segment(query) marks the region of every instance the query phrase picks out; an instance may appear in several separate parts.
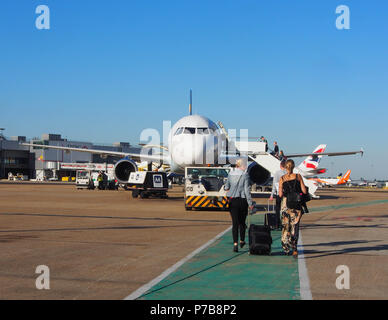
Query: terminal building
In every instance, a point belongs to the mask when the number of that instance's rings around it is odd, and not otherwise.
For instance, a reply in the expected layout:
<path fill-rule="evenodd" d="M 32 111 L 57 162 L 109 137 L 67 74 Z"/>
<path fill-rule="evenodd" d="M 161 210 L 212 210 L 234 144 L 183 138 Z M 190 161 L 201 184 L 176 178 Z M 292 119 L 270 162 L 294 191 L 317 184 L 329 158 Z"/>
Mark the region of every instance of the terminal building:
<path fill-rule="evenodd" d="M 25 137 L 12 137 L 9 139 L 5 139 L 1 134 L 0 139 L 0 178 L 7 178 L 9 172 L 23 174 L 21 175 L 32 176 L 34 173 L 34 165 L 35 161 L 34 154 L 31 153 L 29 147 L 20 145 L 19 142 L 26 142 Z"/>
<path fill-rule="evenodd" d="M 8 174 L 28 176 L 28 179 L 47 180 L 45 179 L 59 180 L 63 177 L 74 177 L 76 173 L 76 169 L 72 170 L 72 166 L 69 166 L 70 163 L 99 163 L 114 164 L 121 157 L 108 156 L 103 158 L 99 155 L 85 152 L 81 152 L 47 149 L 42 149 L 37 145 L 51 145 L 68 147 L 94 149 L 133 153 L 140 153 L 140 147 L 133 147 L 127 142 L 117 142 L 110 146 L 102 145 L 96 145 L 90 142 L 72 141 L 62 138 L 60 134 L 43 134 L 40 139 L 35 138 L 28 141 L 29 143 L 36 144 L 36 147 L 23 146 L 19 143 L 27 142 L 26 137 L 22 136 L 11 137 L 6 139 L 4 136 L 0 135 L 0 179 L 8 178 Z"/>

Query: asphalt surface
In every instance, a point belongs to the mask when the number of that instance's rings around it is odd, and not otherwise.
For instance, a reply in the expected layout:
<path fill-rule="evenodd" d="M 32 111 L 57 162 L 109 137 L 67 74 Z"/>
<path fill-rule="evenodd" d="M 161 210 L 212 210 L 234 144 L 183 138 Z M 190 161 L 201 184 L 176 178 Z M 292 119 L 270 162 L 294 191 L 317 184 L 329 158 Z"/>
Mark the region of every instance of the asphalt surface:
<path fill-rule="evenodd" d="M 123 190 L 115 191 L 79 190 L 73 185 L 0 184 L 0 299 L 123 299 L 230 226 L 229 212 L 201 211 L 184 211 L 182 187 L 176 187 L 169 194 L 169 199 L 131 199 L 130 193 Z M 388 293 L 388 222 L 388 192 L 360 192 L 324 190 L 319 192 L 321 199 L 309 203 L 312 212 L 304 216 L 301 224 L 307 269 L 313 299 L 388 299 Z M 39 265 L 47 265 L 50 271 L 50 290 L 37 290 L 35 282 L 39 275 L 34 272 Z M 338 265 L 346 265 L 350 271 L 350 289 L 337 289 L 336 280 L 339 275 L 336 271 Z M 233 241 L 226 239 L 226 247 L 230 255 Z M 267 198 L 255 198 L 258 203 L 267 204 Z"/>

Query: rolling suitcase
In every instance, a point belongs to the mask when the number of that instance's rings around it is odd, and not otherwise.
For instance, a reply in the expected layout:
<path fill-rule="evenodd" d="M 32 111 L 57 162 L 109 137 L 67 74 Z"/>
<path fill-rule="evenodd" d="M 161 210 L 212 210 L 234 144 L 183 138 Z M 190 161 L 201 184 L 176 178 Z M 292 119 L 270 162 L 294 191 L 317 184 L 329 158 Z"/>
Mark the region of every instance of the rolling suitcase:
<path fill-rule="evenodd" d="M 275 213 L 266 213 L 265 216 L 265 226 L 266 226 L 271 230 L 275 230 L 279 228 L 278 223 L 277 217 Z"/>
<path fill-rule="evenodd" d="M 268 213 L 265 214 L 264 225 L 268 227 L 271 230 L 275 230 L 279 228 L 278 221 L 276 213 L 274 213 L 274 210 L 270 211 L 270 207 L 269 200 L 268 201 Z M 271 206 L 274 208 L 274 205 Z"/>
<path fill-rule="evenodd" d="M 248 232 L 249 236 L 249 253 L 257 255 L 270 255 L 271 253 L 272 238 L 270 229 L 266 226 L 257 225 L 253 224 L 250 224 L 250 214 L 248 214 L 248 220 L 249 228 Z"/>

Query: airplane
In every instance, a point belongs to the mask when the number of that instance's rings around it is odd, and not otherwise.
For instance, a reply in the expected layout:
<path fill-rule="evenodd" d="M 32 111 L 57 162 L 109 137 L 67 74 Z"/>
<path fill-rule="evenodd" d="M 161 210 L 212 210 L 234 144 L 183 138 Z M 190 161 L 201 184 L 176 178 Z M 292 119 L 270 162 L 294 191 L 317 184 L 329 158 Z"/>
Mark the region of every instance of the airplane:
<path fill-rule="evenodd" d="M 312 178 L 310 179 L 318 183 L 319 186 L 329 186 L 347 184 L 345 183 L 352 181 L 348 178 L 350 178 L 351 170 L 348 170 L 345 174 L 339 178 L 335 179 L 333 179 L 327 178 L 329 179 L 321 178 Z"/>
<path fill-rule="evenodd" d="M 236 158 L 241 157 L 240 151 L 236 150 L 232 153 L 225 153 L 225 143 L 228 139 L 216 123 L 204 116 L 192 114 L 192 104 L 190 98 L 190 114 L 178 120 L 172 127 L 168 136 L 168 146 L 147 145 L 142 148 L 140 153 L 130 153 L 106 150 L 101 150 L 60 146 L 44 145 L 29 143 L 21 143 L 22 145 L 29 146 L 69 151 L 84 152 L 101 155 L 103 157 L 108 155 L 122 157 L 114 166 L 114 174 L 117 181 L 121 184 L 127 184 L 131 172 L 139 171 L 136 161 L 142 162 L 147 161 L 153 165 L 156 163 L 160 165 L 169 165 L 169 173 L 184 174 L 185 167 L 195 166 L 224 165 L 231 165 Z M 248 154 L 247 156 L 250 162 L 247 171 L 252 182 L 261 185 L 266 183 L 279 168 L 280 161 L 272 155 L 266 154 L 272 162 L 272 167 L 267 164 L 259 161 L 256 155 Z M 318 158 L 322 156 L 336 156 L 363 153 L 363 150 L 359 151 L 341 152 L 330 153 L 320 152 Z M 285 155 L 287 158 L 308 156 L 313 158 L 308 161 L 314 161 L 318 153 L 313 153 Z M 152 154 L 153 148 L 158 148 L 163 151 L 156 154 Z M 310 192 L 314 193 L 316 188 L 312 187 Z M 306 170 L 302 166 L 301 171 Z M 306 168 L 310 169 L 306 164 Z"/>

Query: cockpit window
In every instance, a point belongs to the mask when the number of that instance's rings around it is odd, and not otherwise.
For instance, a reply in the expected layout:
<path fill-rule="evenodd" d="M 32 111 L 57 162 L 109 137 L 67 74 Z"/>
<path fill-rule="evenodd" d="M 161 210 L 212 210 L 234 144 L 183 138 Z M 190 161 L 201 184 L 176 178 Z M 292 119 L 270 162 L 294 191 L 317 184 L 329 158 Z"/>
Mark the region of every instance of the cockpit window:
<path fill-rule="evenodd" d="M 175 135 L 179 135 L 182 134 L 184 128 L 181 127 L 180 129 L 179 127 L 175 133 Z"/>
<path fill-rule="evenodd" d="M 198 134 L 205 135 L 214 133 L 214 129 L 212 128 L 203 127 L 199 128 L 187 127 L 185 128 L 181 127 L 177 129 L 174 135 L 187 134 L 193 134 L 197 133 Z"/>
<path fill-rule="evenodd" d="M 185 127 L 183 133 L 186 134 L 195 134 L 196 129 L 195 128 L 187 127 Z"/>
<path fill-rule="evenodd" d="M 210 133 L 209 128 L 197 128 L 197 134 L 208 134 Z"/>

